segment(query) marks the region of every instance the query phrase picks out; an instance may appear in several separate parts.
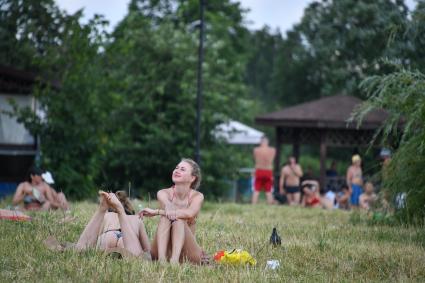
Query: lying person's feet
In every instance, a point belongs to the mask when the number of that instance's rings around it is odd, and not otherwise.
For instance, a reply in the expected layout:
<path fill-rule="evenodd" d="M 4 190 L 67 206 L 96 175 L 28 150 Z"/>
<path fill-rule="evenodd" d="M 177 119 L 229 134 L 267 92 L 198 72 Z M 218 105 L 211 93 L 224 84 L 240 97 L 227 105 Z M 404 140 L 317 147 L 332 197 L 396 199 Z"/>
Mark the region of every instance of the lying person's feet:
<path fill-rule="evenodd" d="M 110 207 L 110 205 L 108 201 L 109 195 L 110 194 L 104 191 L 100 190 L 98 191 L 99 197 L 99 211 L 102 212 L 107 212 Z"/>
<path fill-rule="evenodd" d="M 105 198 L 106 202 L 110 208 L 112 208 L 116 212 L 119 214 L 125 214 L 125 210 L 124 210 L 123 206 L 117 197 L 114 193 L 110 193 L 102 192 L 102 194 Z"/>

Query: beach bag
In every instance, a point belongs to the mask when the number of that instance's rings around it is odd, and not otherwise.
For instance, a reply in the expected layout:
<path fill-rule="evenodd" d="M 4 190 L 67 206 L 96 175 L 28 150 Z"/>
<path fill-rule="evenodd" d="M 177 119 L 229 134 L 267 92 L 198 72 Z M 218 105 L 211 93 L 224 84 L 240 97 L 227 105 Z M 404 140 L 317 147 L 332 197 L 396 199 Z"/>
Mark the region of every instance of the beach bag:
<path fill-rule="evenodd" d="M 228 251 L 222 250 L 215 253 L 214 258 L 215 261 L 221 264 L 236 265 L 244 265 L 249 264 L 247 265 L 255 266 L 256 265 L 256 261 L 247 251 L 239 249 L 234 249 L 230 251 Z"/>

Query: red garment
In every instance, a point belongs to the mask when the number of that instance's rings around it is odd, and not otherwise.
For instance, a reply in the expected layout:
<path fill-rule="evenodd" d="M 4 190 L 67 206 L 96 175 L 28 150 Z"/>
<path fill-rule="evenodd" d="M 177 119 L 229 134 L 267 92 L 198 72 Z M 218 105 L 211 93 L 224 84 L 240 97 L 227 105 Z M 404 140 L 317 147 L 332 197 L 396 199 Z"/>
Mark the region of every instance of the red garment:
<path fill-rule="evenodd" d="M 26 215 L 19 211 L 5 210 L 7 209 L 0 209 L 0 219 L 5 219 L 15 221 L 30 221 L 31 219 L 31 217 Z"/>
<path fill-rule="evenodd" d="M 255 180 L 254 185 L 255 191 L 259 192 L 263 190 L 266 192 L 270 192 L 272 191 L 273 183 L 273 171 L 268 169 L 256 169 L 255 172 Z"/>
<path fill-rule="evenodd" d="M 306 199 L 306 206 L 313 206 L 317 204 L 320 204 L 320 199 L 318 197 L 314 197 L 314 198 L 308 201 Z"/>

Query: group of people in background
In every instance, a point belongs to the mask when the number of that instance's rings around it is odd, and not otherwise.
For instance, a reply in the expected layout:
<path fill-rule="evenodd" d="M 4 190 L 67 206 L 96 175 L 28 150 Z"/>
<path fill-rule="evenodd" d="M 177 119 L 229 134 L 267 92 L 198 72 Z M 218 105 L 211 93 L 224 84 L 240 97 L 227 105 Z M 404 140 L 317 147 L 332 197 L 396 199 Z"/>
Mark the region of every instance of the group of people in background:
<path fill-rule="evenodd" d="M 327 209 L 331 209 L 338 208 L 347 210 L 353 207 L 357 207 L 361 209 L 369 210 L 372 204 L 376 201 L 377 197 L 374 186 L 371 182 L 364 182 L 360 155 L 356 154 L 352 156 L 352 163 L 347 170 L 345 181 L 340 187 L 332 190 L 320 187 L 320 182 L 309 174 L 304 174 L 302 169 L 294 156 L 290 156 L 287 163 L 281 168 L 277 186 L 278 191 L 273 195 L 274 184 L 273 169 L 273 163 L 276 156 L 276 149 L 269 145 L 268 137 L 263 137 L 260 142 L 259 146 L 255 147 L 253 151 L 253 156 L 255 163 L 255 168 L 252 200 L 252 204 L 257 204 L 261 190 L 265 192 L 268 204 L 284 203 L 291 206 L 300 205 L 306 207 L 321 207 Z M 337 177 L 336 164 L 335 161 L 327 172 L 328 177 Z"/>

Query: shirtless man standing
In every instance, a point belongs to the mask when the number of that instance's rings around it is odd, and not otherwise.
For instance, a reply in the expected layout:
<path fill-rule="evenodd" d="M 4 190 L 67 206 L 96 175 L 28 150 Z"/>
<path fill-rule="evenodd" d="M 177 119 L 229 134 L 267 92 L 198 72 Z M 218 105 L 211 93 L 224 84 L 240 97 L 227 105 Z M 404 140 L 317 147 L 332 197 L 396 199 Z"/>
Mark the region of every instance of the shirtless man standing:
<path fill-rule="evenodd" d="M 276 153 L 275 148 L 269 146 L 269 142 L 267 137 L 263 136 L 260 142 L 260 145 L 254 148 L 253 152 L 253 156 L 255 163 L 255 176 L 254 191 L 252 197 L 252 204 L 256 204 L 258 201 L 259 194 L 263 189 L 265 192 L 268 204 L 273 204 L 274 202 L 272 193 L 273 183 L 273 161 L 275 157 Z"/>
<path fill-rule="evenodd" d="M 346 180 L 351 195 L 350 202 L 351 200 L 351 205 L 355 206 L 359 206 L 359 197 L 363 192 L 362 186 L 363 186 L 362 172 L 361 165 L 361 160 L 360 156 L 357 154 L 352 156 L 352 165 L 347 169 Z"/>
<path fill-rule="evenodd" d="M 296 163 L 296 157 L 290 156 L 288 160 L 288 164 L 282 168 L 279 183 L 279 192 L 282 194 L 286 193 L 289 205 L 300 205 L 300 179 L 303 175 L 303 173 L 300 165 Z"/>
<path fill-rule="evenodd" d="M 30 181 L 23 182 L 18 185 L 17 189 L 13 198 L 13 205 L 17 205 L 23 201 L 24 203 L 24 208 L 28 210 L 47 210 L 56 205 L 59 206 L 54 197 L 48 185 L 43 181 L 42 177 L 43 171 L 35 167 L 30 169 L 29 173 Z"/>

